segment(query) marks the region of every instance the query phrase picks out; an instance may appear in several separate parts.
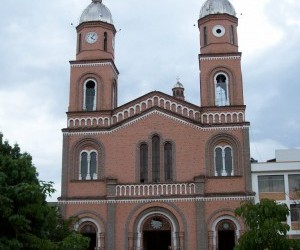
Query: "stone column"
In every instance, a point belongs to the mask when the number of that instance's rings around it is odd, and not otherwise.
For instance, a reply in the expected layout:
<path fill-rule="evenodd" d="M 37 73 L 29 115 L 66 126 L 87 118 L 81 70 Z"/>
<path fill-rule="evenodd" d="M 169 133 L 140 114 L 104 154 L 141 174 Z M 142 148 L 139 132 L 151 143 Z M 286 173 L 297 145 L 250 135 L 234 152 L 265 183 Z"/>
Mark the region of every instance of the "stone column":
<path fill-rule="evenodd" d="M 107 199 L 111 200 L 112 201 L 107 204 L 107 222 L 106 241 L 105 248 L 111 250 L 115 250 L 115 220 L 116 206 L 115 199 L 116 191 L 117 179 L 115 179 L 111 178 L 106 180 L 107 195 Z"/>
<path fill-rule="evenodd" d="M 197 245 L 197 250 L 206 250 L 208 249 L 207 238 L 208 240 L 207 230 L 207 226 L 205 221 L 204 206 L 204 201 L 196 201 L 196 219 Z"/>

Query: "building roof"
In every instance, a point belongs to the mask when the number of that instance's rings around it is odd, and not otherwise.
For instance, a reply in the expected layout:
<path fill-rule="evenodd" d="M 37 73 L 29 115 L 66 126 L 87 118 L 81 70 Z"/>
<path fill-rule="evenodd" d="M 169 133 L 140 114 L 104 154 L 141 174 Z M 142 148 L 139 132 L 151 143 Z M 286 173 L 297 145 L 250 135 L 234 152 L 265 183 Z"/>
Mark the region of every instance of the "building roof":
<path fill-rule="evenodd" d="M 232 4 L 227 0 L 207 0 L 203 5 L 200 12 L 200 19 L 206 16 L 213 14 L 228 14 L 234 16 L 236 16 L 236 13 L 234 8 Z"/>
<path fill-rule="evenodd" d="M 112 16 L 110 11 L 102 2 L 102 0 L 92 0 L 92 2 L 83 12 L 80 18 L 79 24 L 84 23 L 82 22 L 98 21 L 107 22 L 105 23 L 113 24 L 113 21 Z"/>

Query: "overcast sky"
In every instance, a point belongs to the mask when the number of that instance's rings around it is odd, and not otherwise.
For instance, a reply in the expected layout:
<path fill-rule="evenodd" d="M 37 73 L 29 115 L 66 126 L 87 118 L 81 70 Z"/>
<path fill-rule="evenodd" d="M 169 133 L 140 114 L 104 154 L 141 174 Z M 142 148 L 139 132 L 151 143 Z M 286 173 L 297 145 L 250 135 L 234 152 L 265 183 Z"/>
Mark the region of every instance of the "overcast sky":
<path fill-rule="evenodd" d="M 11 144 L 18 142 L 22 150 L 30 153 L 42 180 L 53 181 L 58 192 L 52 198 L 60 196 L 60 183 L 62 140 L 61 129 L 65 127 L 69 93 L 69 75 L 70 67 L 68 61 L 75 59 L 76 37 L 76 27 L 82 11 L 92 0 L 14 0 L 1 0 L 0 18 L 0 130 Z M 300 0 L 231 0 L 236 10 L 239 21 L 239 50 L 243 53 L 242 64 L 245 102 L 247 106 L 247 120 L 251 122 L 250 136 L 251 142 L 251 156 L 261 162 L 275 157 L 275 149 L 300 148 L 300 97 Z M 116 39 L 116 64 L 120 72 L 119 81 L 119 104 L 123 104 L 153 90 L 157 90 L 170 94 L 178 76 L 185 87 L 186 101 L 199 105 L 200 101 L 198 60 L 199 46 L 199 31 L 197 27 L 199 12 L 204 0 L 191 0 L 187 1 L 171 0 L 149 1 L 151 0 L 103 0 L 104 4 L 111 10 L 118 33 Z"/>

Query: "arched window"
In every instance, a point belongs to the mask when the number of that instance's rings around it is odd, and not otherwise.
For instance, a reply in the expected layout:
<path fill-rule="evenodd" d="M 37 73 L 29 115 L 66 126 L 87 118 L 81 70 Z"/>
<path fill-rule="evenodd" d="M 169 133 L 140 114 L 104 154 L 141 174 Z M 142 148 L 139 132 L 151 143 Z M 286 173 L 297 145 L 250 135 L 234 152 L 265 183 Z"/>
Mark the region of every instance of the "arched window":
<path fill-rule="evenodd" d="M 145 183 L 148 182 L 148 145 L 144 143 L 140 147 L 140 181 L 141 183 Z"/>
<path fill-rule="evenodd" d="M 204 46 L 208 45 L 207 44 L 207 27 L 205 26 L 203 30 L 204 36 L 203 35 L 204 39 Z"/>
<path fill-rule="evenodd" d="M 80 155 L 80 168 L 79 179 L 82 180 L 96 180 L 97 178 L 97 156 L 97 152 L 95 151 L 82 151 Z"/>
<path fill-rule="evenodd" d="M 234 46 L 235 42 L 234 27 L 235 26 L 231 25 L 230 36 L 230 40 L 231 44 L 233 44 Z"/>
<path fill-rule="evenodd" d="M 88 80 L 84 85 L 84 104 L 83 109 L 87 111 L 92 111 L 96 109 L 96 83 L 92 80 Z"/>
<path fill-rule="evenodd" d="M 217 146 L 215 149 L 214 155 L 215 157 L 215 176 L 233 176 L 233 165 L 232 148 L 229 146 Z"/>
<path fill-rule="evenodd" d="M 216 106 L 224 106 L 229 105 L 229 101 L 228 84 L 228 79 L 226 75 L 222 73 L 218 74 L 217 74 L 215 78 L 215 102 Z"/>
<path fill-rule="evenodd" d="M 82 40 L 82 36 L 80 33 L 78 36 L 78 42 L 77 53 L 81 52 Z"/>
<path fill-rule="evenodd" d="M 112 85 L 112 109 L 115 109 L 117 106 L 117 85 L 115 81 L 114 81 Z"/>
<path fill-rule="evenodd" d="M 165 180 L 167 181 L 171 181 L 173 178 L 173 161 L 172 157 L 173 155 L 172 148 L 172 144 L 169 142 L 167 142 L 164 146 L 164 162 Z"/>
<path fill-rule="evenodd" d="M 103 40 L 104 38 L 103 43 L 103 50 L 106 51 L 107 51 L 107 44 L 108 36 L 107 32 L 104 32 L 104 35 Z"/>
<path fill-rule="evenodd" d="M 160 180 L 160 140 L 159 136 L 156 135 L 152 137 L 152 181 L 155 182 L 159 182 Z"/>

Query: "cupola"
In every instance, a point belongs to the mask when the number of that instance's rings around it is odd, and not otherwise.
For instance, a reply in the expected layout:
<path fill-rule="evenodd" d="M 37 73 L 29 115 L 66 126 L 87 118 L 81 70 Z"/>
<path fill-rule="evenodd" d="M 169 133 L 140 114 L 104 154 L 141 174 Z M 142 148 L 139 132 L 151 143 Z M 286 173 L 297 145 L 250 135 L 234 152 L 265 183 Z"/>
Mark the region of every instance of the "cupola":
<path fill-rule="evenodd" d="M 227 14 L 232 16 L 236 16 L 236 13 L 234 8 L 232 4 L 227 0 L 207 0 L 203 5 L 200 12 L 200 19 L 212 14 Z"/>
<path fill-rule="evenodd" d="M 185 99 L 184 92 L 184 88 L 183 84 L 179 82 L 179 79 L 178 79 L 176 84 L 174 86 L 172 90 L 173 92 L 173 97 L 177 98 L 178 99 L 183 100 Z"/>
<path fill-rule="evenodd" d="M 92 2 L 83 12 L 80 18 L 79 24 L 84 23 L 82 22 L 100 21 L 105 22 L 111 24 L 113 24 L 113 21 L 112 16 L 110 11 L 102 2 L 102 0 L 92 0 Z"/>

